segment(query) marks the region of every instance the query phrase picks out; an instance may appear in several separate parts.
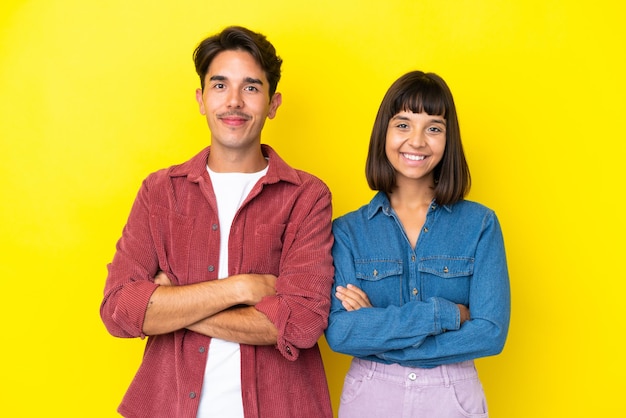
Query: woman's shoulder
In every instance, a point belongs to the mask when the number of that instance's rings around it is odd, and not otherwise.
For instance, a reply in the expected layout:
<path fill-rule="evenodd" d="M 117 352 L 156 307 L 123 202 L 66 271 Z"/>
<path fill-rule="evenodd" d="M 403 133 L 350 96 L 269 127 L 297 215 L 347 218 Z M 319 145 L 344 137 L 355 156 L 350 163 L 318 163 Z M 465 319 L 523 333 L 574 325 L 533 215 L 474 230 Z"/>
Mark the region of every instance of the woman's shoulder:
<path fill-rule="evenodd" d="M 452 205 L 447 205 L 446 207 L 451 213 L 458 212 L 471 214 L 471 213 L 479 215 L 491 214 L 495 211 L 483 204 L 475 201 L 469 200 L 464 199 Z"/>
<path fill-rule="evenodd" d="M 354 223 L 363 220 L 367 219 L 367 215 L 369 206 L 369 204 L 365 204 L 357 209 L 348 212 L 344 214 L 337 217 L 333 222 L 334 225 L 340 225 Z"/>
<path fill-rule="evenodd" d="M 457 218 L 476 219 L 484 219 L 484 220 L 496 218 L 494 210 L 483 204 L 472 200 L 462 200 L 452 205 L 446 206 L 447 212 L 450 216 Z"/>

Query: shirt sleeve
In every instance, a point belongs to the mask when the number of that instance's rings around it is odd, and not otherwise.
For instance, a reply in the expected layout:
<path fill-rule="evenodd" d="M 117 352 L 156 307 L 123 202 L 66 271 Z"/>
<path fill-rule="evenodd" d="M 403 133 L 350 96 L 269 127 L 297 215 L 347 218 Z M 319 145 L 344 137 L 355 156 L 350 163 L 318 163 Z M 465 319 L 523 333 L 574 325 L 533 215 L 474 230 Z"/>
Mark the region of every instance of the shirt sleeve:
<path fill-rule="evenodd" d="M 151 295 L 157 287 L 152 280 L 158 269 L 158 262 L 156 253 L 153 248 L 149 225 L 148 200 L 148 191 L 145 180 L 132 207 L 128 220 L 123 230 L 122 236 L 117 243 L 116 250 L 113 260 L 108 266 L 108 275 L 105 286 L 104 297 L 100 310 L 101 317 L 108 331 L 114 336 L 127 338 L 134 337 L 145 337 L 142 331 L 145 314 Z"/>
<path fill-rule="evenodd" d="M 374 356 L 388 351 L 420 346 L 428 337 L 439 334 L 446 330 L 455 330 L 459 328 L 460 320 L 460 313 L 457 305 L 443 298 L 434 297 L 424 301 L 413 301 L 400 306 L 395 306 L 363 308 L 355 311 L 347 311 L 338 298 L 334 296 L 336 287 L 351 284 L 358 286 L 354 264 L 353 245 L 352 240 L 353 234 L 336 223 L 333 231 L 335 238 L 333 249 L 333 257 L 335 265 L 335 282 L 331 299 L 331 308 L 328 328 L 326 332 L 326 340 L 334 351 L 358 357 Z"/>
<path fill-rule="evenodd" d="M 278 331 L 277 348 L 287 360 L 297 360 L 300 350 L 314 346 L 327 326 L 330 303 L 330 292 L 332 285 L 334 271 L 331 253 L 333 240 L 331 228 L 332 217 L 331 196 L 327 187 L 319 182 L 305 183 L 307 189 L 299 199 L 292 212 L 299 213 L 298 220 L 288 225 L 281 257 L 281 266 L 276 285 L 276 295 L 265 298 L 256 305 L 256 309 L 265 314 L 275 325 Z"/>
<path fill-rule="evenodd" d="M 463 324 L 458 330 L 434 335 L 428 338 L 419 346 L 408 345 L 404 348 L 394 349 L 379 353 L 377 357 L 387 362 L 401 363 L 406 366 L 421 367 L 431 367 L 498 354 L 503 349 L 508 331 L 510 316 L 510 286 L 502 233 L 498 220 L 492 211 L 485 216 L 483 223 L 483 232 L 479 240 L 476 251 L 474 273 L 471 281 L 469 306 L 471 319 Z"/>

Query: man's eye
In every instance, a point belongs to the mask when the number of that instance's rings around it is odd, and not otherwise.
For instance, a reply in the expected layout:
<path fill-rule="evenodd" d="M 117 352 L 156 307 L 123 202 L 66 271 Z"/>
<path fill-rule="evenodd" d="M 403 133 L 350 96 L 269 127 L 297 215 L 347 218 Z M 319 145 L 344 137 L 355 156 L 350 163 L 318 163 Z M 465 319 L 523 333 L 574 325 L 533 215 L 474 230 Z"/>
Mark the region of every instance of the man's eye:
<path fill-rule="evenodd" d="M 258 91 L 258 89 L 254 86 L 246 86 L 244 89 L 244 90 L 249 91 Z"/>
<path fill-rule="evenodd" d="M 222 89 L 226 86 L 224 84 L 220 83 L 216 83 L 213 87 L 216 89 Z"/>

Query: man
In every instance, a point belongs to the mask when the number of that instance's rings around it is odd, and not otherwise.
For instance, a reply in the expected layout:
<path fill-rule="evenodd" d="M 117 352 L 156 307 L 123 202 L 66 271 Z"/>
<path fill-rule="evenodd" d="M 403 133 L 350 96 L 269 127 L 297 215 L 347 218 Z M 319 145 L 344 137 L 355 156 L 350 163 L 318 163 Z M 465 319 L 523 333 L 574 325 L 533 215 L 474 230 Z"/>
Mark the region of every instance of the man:
<path fill-rule="evenodd" d="M 143 361 L 118 410 L 125 417 L 228 417 L 323 418 L 332 416 L 327 384 L 317 341 L 327 324 L 333 276 L 330 191 L 316 177 L 290 167 L 268 145 L 261 145 L 261 134 L 266 118 L 274 118 L 282 97 L 276 92 L 282 62 L 265 36 L 241 27 L 231 27 L 200 42 L 193 56 L 202 87 L 195 92 L 201 114 L 206 117 L 211 135 L 211 145 L 187 162 L 154 173 L 145 179 L 133 206 L 109 270 L 100 314 L 109 332 L 118 337 L 148 337 Z"/>

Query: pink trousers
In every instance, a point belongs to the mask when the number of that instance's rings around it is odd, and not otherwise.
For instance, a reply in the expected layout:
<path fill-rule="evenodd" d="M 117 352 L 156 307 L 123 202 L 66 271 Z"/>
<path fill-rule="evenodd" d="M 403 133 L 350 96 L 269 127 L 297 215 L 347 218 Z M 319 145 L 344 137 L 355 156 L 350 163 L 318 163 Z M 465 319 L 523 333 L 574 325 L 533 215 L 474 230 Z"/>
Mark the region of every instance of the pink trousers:
<path fill-rule="evenodd" d="M 339 409 L 338 418 L 461 418 L 466 417 L 481 418 L 488 417 L 487 405 L 482 387 L 473 360 L 429 369 L 404 367 L 397 364 L 388 365 L 354 358 L 345 379 Z"/>

